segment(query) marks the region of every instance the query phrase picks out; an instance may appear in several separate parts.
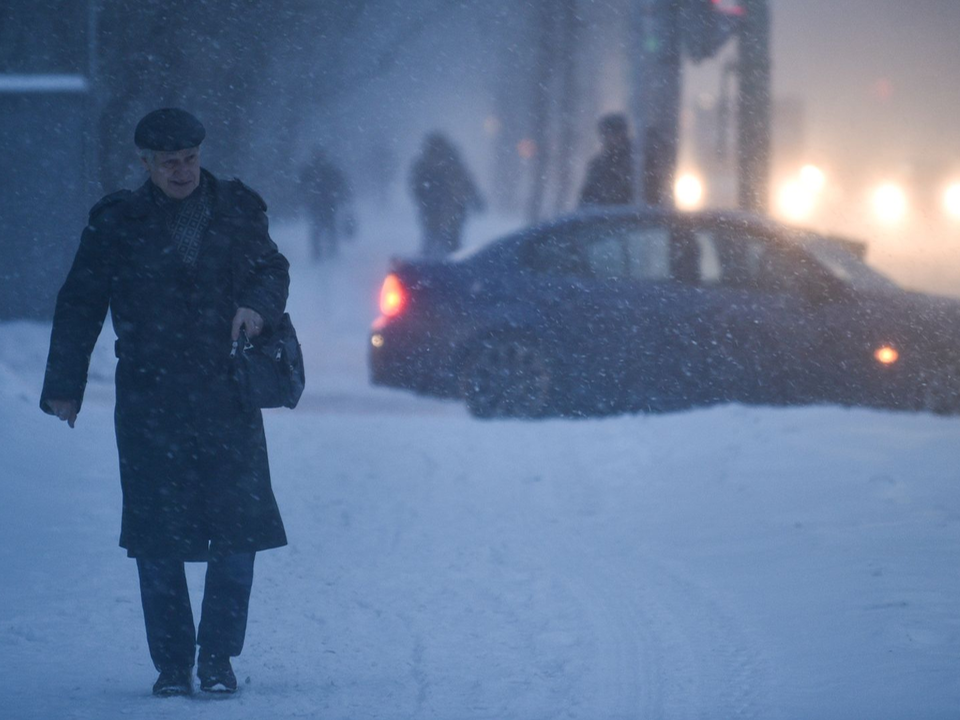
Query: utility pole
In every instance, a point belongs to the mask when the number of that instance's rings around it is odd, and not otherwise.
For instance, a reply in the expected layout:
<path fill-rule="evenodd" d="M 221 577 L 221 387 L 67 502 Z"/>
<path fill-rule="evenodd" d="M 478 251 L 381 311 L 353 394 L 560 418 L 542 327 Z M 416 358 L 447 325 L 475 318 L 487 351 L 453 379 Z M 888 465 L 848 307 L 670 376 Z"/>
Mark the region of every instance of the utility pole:
<path fill-rule="evenodd" d="M 673 184 L 678 154 L 681 93 L 681 12 L 682 0 L 642 0 L 634 20 L 638 44 L 633 76 L 633 94 L 630 105 L 634 123 L 637 197 L 640 203 L 668 206 L 673 204 Z"/>
<path fill-rule="evenodd" d="M 559 67 L 559 100 L 557 104 L 557 185 L 554 206 L 555 213 L 559 213 L 567 206 L 573 183 L 573 166 L 576 137 L 577 109 L 580 103 L 578 89 L 578 43 L 580 24 L 577 15 L 578 0 L 559 0 L 558 15 L 558 42 L 560 49 L 557 60 Z"/>
<path fill-rule="evenodd" d="M 633 173 L 635 181 L 634 201 L 641 205 L 645 196 L 645 185 L 644 170 L 646 154 L 645 130 L 651 97 L 650 89 L 651 59 L 656 43 L 653 33 L 652 20 L 653 13 L 652 0 L 637 0 L 633 5 L 633 11 L 631 17 L 631 43 L 632 51 L 630 94 L 628 101 L 631 123 L 634 132 L 633 155 Z"/>
<path fill-rule="evenodd" d="M 534 34 L 536 39 L 537 53 L 536 65 L 533 76 L 534 84 L 532 91 L 532 124 L 531 133 L 535 146 L 535 153 L 532 159 L 532 181 L 531 192 L 527 203 L 526 214 L 528 222 L 533 223 L 541 219 L 551 159 L 550 114 L 551 86 L 553 81 L 555 53 L 555 0 L 539 0 L 536 8 Z"/>
<path fill-rule="evenodd" d="M 99 0 L 88 0 L 87 7 L 87 81 L 88 85 L 87 118 L 84 140 L 85 176 L 87 183 L 87 200 L 91 202 L 101 194 L 99 158 L 99 136 L 98 131 L 100 111 L 99 60 Z"/>
<path fill-rule="evenodd" d="M 767 0 L 740 0 L 744 10 L 739 27 L 739 84 L 738 145 L 739 205 L 741 209 L 764 214 L 768 209 L 771 150 L 771 72 L 770 49 L 770 16 Z"/>

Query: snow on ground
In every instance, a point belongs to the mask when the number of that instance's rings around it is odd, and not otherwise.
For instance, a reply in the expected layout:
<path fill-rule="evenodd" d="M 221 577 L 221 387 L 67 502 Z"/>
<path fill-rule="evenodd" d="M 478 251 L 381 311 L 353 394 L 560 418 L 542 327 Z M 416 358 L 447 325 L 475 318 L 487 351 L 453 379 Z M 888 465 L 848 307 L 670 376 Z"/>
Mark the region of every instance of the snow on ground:
<path fill-rule="evenodd" d="M 243 691 L 233 699 L 154 699 L 134 565 L 118 547 L 120 497 L 112 421 L 110 329 L 95 352 L 89 396 L 75 430 L 40 413 L 37 404 L 49 326 L 35 323 L 0 323 L 0 688 L 4 718 L 38 718 L 510 718 L 957 718 L 960 706 L 960 506 L 959 419 L 825 407 L 776 409 L 729 406 L 666 415 L 541 422 L 472 420 L 460 405 L 372 387 L 366 382 L 366 331 L 389 254 L 415 248 L 411 221 L 397 210 L 376 223 L 368 211 L 364 231 L 335 267 L 308 266 L 301 224 L 278 226 L 274 233 L 294 264 L 291 310 L 308 357 L 308 393 L 299 409 L 266 413 L 274 482 L 291 546 L 259 555 L 246 649 L 235 662 Z M 203 567 L 190 565 L 191 590 L 200 597 Z M 472 229 L 471 242 L 502 228 L 489 221 Z"/>

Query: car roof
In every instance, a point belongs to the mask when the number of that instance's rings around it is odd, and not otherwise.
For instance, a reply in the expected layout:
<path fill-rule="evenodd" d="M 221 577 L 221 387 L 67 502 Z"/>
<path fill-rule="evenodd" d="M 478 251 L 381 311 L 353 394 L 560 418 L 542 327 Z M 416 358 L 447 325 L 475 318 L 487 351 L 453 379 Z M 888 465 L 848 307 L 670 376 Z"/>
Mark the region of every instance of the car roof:
<path fill-rule="evenodd" d="M 763 215 L 735 209 L 710 209 L 694 211 L 681 211 L 671 208 L 644 206 L 623 205 L 619 206 L 599 206 L 585 207 L 552 220 L 544 225 L 565 224 L 572 221 L 600 219 L 646 219 L 669 220 L 686 219 L 703 223 L 726 223 L 747 225 L 768 231 L 785 232 L 792 233 L 802 229 L 785 225 Z"/>
<path fill-rule="evenodd" d="M 820 233 L 810 229 L 785 224 L 763 215 L 735 209 L 709 209 L 693 211 L 682 211 L 672 208 L 630 205 L 587 206 L 574 211 L 518 230 L 508 235 L 497 238 L 460 254 L 455 260 L 466 260 L 481 255 L 489 257 L 487 253 L 501 251 L 525 242 L 529 238 L 556 228 L 583 222 L 624 219 L 663 221 L 689 221 L 695 224 L 712 225 L 722 224 L 738 226 L 791 241 L 797 241 L 804 237 L 815 236 L 844 247 L 862 259 L 866 253 L 867 243 L 855 239 Z"/>
<path fill-rule="evenodd" d="M 788 236 L 812 231 L 785 225 L 764 216 L 739 210 L 721 210 L 713 209 L 697 211 L 679 211 L 674 209 L 645 206 L 621 205 L 619 206 L 597 206 L 587 207 L 532 225 L 527 226 L 476 249 L 486 249 L 503 241 L 520 241 L 552 229 L 583 222 L 624 219 L 663 221 L 690 220 L 698 224 L 733 224 L 751 228 L 761 232 Z"/>

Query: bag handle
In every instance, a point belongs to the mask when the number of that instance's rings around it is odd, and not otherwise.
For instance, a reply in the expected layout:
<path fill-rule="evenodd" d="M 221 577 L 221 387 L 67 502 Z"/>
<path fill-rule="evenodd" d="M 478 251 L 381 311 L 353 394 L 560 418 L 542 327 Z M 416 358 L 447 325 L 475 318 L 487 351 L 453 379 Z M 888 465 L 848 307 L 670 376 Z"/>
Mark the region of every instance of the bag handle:
<path fill-rule="evenodd" d="M 237 356 L 240 340 L 243 339 L 243 351 L 246 352 L 254 347 L 248 338 L 243 328 L 241 328 L 239 338 L 233 341 L 231 351 L 229 357 L 232 359 Z"/>

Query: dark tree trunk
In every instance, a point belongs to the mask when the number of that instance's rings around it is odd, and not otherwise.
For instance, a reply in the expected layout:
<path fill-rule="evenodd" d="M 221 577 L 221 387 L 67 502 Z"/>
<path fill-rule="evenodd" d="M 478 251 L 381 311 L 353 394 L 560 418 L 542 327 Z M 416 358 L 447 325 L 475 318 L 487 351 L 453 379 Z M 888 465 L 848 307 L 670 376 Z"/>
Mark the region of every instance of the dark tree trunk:
<path fill-rule="evenodd" d="M 531 94 L 533 99 L 532 110 L 532 129 L 531 136 L 535 151 L 532 164 L 531 190 L 526 213 L 528 222 L 537 222 L 541 216 L 551 158 L 550 147 L 550 102 L 555 56 L 555 10 L 556 0 L 539 0 L 535 17 L 536 24 L 534 28 L 537 50 L 537 63 L 532 78 L 534 83 Z"/>
<path fill-rule="evenodd" d="M 577 72 L 578 68 L 579 40 L 580 25 L 577 14 L 577 0 L 559 0 L 560 4 L 558 13 L 559 31 L 560 99 L 558 105 L 557 186 L 554 209 L 558 214 L 568 206 L 572 188 L 578 123 L 579 93 Z"/>

